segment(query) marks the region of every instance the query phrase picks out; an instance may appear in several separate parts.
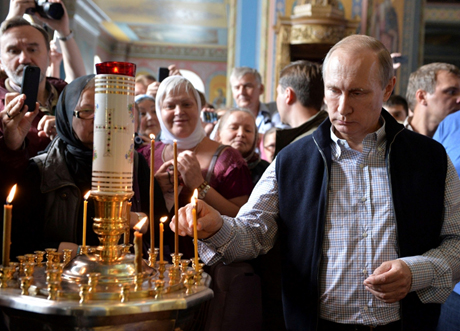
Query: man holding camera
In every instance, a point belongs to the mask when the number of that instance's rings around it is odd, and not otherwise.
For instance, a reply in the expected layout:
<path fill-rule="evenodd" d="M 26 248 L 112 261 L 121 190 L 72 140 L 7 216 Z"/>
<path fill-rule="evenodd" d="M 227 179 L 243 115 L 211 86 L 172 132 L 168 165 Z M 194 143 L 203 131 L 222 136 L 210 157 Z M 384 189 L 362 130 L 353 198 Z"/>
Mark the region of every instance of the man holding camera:
<path fill-rule="evenodd" d="M 30 8 L 35 7 L 35 1 L 27 1 L 11 0 L 9 12 L 7 18 L 2 24 L 0 30 L 0 49 L 1 69 L 7 74 L 8 78 L 0 80 L 0 119 L 2 125 L 0 129 L 0 171 L 5 175 L 0 186 L 2 190 L 7 190 L 15 182 L 17 177 L 25 167 L 29 158 L 35 156 L 39 151 L 44 150 L 50 141 L 56 135 L 54 111 L 59 96 L 67 82 L 56 78 L 45 77 L 50 59 L 50 46 L 48 34 L 40 25 L 30 23 L 21 17 Z M 63 14 L 59 20 L 39 18 L 57 32 L 61 41 L 64 58 L 80 54 L 72 33 L 69 27 L 69 20 L 64 5 Z M 37 100 L 38 104 L 34 110 L 23 108 L 25 97 L 24 93 L 20 95 L 24 69 L 27 65 L 39 67 L 41 73 L 38 88 Z M 8 183 L 2 182 L 8 178 Z"/>

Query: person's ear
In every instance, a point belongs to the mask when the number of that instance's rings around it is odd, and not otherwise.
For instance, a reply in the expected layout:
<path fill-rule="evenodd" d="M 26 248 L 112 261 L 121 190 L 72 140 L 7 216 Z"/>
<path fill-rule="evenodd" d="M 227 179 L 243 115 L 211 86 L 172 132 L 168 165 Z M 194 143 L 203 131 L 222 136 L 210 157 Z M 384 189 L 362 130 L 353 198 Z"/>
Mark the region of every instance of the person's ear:
<path fill-rule="evenodd" d="M 289 87 L 288 86 L 285 90 L 286 102 L 289 105 L 291 105 L 295 103 L 297 99 L 296 95 L 293 89 Z"/>
<path fill-rule="evenodd" d="M 394 75 L 390 80 L 385 88 L 384 94 L 384 98 L 383 102 L 386 102 L 390 97 L 394 88 L 396 82 L 396 78 Z"/>
<path fill-rule="evenodd" d="M 424 106 L 427 106 L 427 92 L 421 89 L 419 89 L 418 91 L 417 89 L 415 96 L 418 105 L 419 104 L 420 104 Z"/>
<path fill-rule="evenodd" d="M 261 82 L 260 87 L 260 94 L 263 94 L 265 89 L 263 84 Z"/>

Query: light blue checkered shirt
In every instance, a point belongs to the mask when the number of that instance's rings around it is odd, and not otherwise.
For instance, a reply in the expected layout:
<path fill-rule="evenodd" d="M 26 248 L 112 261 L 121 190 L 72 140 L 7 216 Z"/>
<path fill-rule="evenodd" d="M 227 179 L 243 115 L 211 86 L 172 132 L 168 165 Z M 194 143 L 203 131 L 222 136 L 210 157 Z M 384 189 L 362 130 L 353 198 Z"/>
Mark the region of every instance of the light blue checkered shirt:
<path fill-rule="evenodd" d="M 350 148 L 345 140 L 338 139 L 331 130 L 332 146 L 332 164 L 321 268 L 320 295 L 320 317 L 339 323 L 353 323 L 369 325 L 383 325 L 399 319 L 399 303 L 387 304 L 378 300 L 364 288 L 363 281 L 383 262 L 396 259 L 398 250 L 396 234 L 396 226 L 384 157 L 386 142 L 384 124 L 377 132 L 370 134 L 363 140 L 363 153 Z M 272 246 L 276 237 L 278 212 L 278 190 L 275 171 L 276 158 L 257 185 L 247 204 L 242 207 L 236 218 L 224 217 L 223 227 L 211 238 L 200 242 L 200 254 L 203 261 L 209 264 L 222 260 L 226 263 L 253 258 L 268 251 Z M 444 221 L 441 233 L 443 240 L 440 246 L 420 256 L 402 258 L 412 271 L 412 291 L 416 291 L 422 302 L 444 302 L 452 290 L 452 280 L 460 280 L 460 180 L 450 160 L 446 180 Z"/>

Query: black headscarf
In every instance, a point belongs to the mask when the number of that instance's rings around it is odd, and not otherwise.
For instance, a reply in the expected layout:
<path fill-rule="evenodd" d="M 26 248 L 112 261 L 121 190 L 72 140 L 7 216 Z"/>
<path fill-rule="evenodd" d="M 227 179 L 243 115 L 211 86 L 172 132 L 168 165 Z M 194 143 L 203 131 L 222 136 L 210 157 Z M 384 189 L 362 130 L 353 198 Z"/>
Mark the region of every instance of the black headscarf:
<path fill-rule="evenodd" d="M 74 132 L 72 124 L 74 118 L 74 111 L 79 101 L 83 91 L 89 82 L 96 76 L 93 74 L 80 77 L 71 82 L 63 91 L 60 95 L 56 109 L 56 126 L 58 137 L 65 143 L 65 158 L 67 166 L 77 185 L 81 188 L 86 188 L 91 182 L 92 156 L 93 151 L 85 146 L 78 138 Z"/>

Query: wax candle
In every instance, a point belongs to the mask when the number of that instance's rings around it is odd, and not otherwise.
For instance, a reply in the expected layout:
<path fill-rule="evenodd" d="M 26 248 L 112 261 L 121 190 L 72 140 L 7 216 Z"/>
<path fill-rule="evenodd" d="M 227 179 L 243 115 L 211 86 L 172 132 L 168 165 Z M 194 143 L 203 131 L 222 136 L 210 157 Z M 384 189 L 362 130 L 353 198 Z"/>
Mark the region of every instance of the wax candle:
<path fill-rule="evenodd" d="M 164 224 L 162 223 L 166 222 L 168 217 L 167 216 L 163 216 L 165 217 L 160 218 L 159 232 L 160 238 L 160 242 L 159 246 L 160 252 L 159 251 L 160 257 L 160 263 L 163 263 L 164 249 L 163 237 L 164 229 Z"/>
<path fill-rule="evenodd" d="M 178 207 L 179 203 L 178 198 L 178 179 L 177 158 L 177 142 L 175 139 L 173 143 L 174 159 L 174 192 L 175 214 L 175 230 L 176 228 L 175 235 L 175 254 L 179 254 L 179 238 L 177 228 L 178 230 Z"/>
<path fill-rule="evenodd" d="M 199 190 L 195 189 L 193 194 L 191 204 L 192 202 L 192 211 L 193 223 L 194 243 L 194 251 L 195 255 L 194 259 L 195 265 L 195 270 L 197 271 L 199 270 L 198 261 L 198 246 L 197 225 L 197 221 L 196 208 L 198 196 L 198 191 Z"/>
<path fill-rule="evenodd" d="M 149 222 L 150 230 L 150 244 L 151 250 L 153 253 L 155 247 L 154 242 L 154 165 L 155 143 L 155 136 L 154 134 L 150 134 L 151 144 L 150 167 L 150 207 L 149 218 L 150 224 Z"/>
<path fill-rule="evenodd" d="M 127 245 L 129 244 L 130 230 L 130 215 L 131 210 L 132 202 L 128 202 L 127 205 L 127 225 L 124 234 L 124 244 Z"/>
<path fill-rule="evenodd" d="M 82 246 L 85 247 L 86 245 L 86 237 L 87 219 L 87 205 L 88 201 L 87 200 L 89 197 L 91 192 L 89 191 L 85 194 L 84 198 L 84 202 L 83 217 L 83 227 L 82 242 Z"/>
<path fill-rule="evenodd" d="M 2 264 L 5 268 L 9 265 L 9 261 L 11 240 L 11 228 L 12 210 L 13 206 L 11 204 L 15 194 L 17 186 L 16 183 L 12 188 L 6 200 L 6 204 L 4 205 L 3 226 L 3 249 Z"/>
<path fill-rule="evenodd" d="M 135 266 L 135 270 L 136 274 L 143 273 L 142 258 L 143 253 L 142 248 L 142 233 L 139 231 L 147 220 L 147 217 L 144 217 L 142 220 L 137 223 L 134 227 L 135 232 L 134 233 L 134 238 L 135 258 L 134 262 Z"/>

